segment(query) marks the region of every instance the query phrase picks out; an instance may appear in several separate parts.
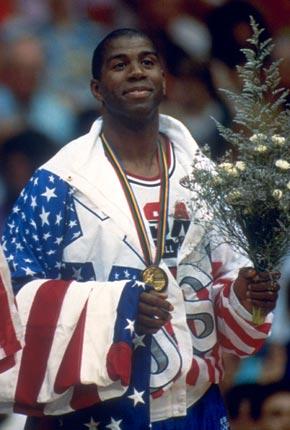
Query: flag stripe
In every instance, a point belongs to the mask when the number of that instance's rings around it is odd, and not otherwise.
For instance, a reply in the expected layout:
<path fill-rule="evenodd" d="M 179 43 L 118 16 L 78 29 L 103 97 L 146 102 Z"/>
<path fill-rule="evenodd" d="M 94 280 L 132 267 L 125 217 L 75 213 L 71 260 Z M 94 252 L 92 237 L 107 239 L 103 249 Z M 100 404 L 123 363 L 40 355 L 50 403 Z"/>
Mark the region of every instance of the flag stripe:
<path fill-rule="evenodd" d="M 54 389 L 56 393 L 60 394 L 76 383 L 80 383 L 80 373 L 82 357 L 83 347 L 83 343 L 82 341 L 84 333 L 86 315 L 87 307 L 87 302 L 83 309 L 79 320 L 74 333 L 71 339 L 65 352 L 57 374 L 55 382 Z M 71 360 L 71 357 L 74 357 L 74 360 Z"/>
<path fill-rule="evenodd" d="M 91 406 L 92 405 L 99 403 L 101 400 L 99 396 L 97 386 L 94 384 L 91 384 L 87 385 L 79 385 L 74 388 L 74 392 L 70 403 L 72 409 L 76 410 Z"/>
<path fill-rule="evenodd" d="M 2 373 L 9 369 L 15 365 L 15 360 L 14 355 L 10 355 L 0 360 L 0 373 Z M 20 347 L 21 349 L 21 346 Z"/>
<path fill-rule="evenodd" d="M 9 304 L 8 296 L 7 291 L 3 282 L 0 273 L 0 306 L 1 310 L 0 315 L 0 346 L 4 351 L 5 355 L 8 356 L 15 353 L 17 350 L 21 349 L 21 344 L 17 338 Z M 0 361 L 0 367 L 1 365 L 1 360 Z"/>
<path fill-rule="evenodd" d="M 29 405 L 33 408 L 36 405 L 37 399 L 46 370 L 49 354 L 55 333 L 56 325 L 62 305 L 63 300 L 70 283 L 65 281 L 48 281 L 43 283 L 36 293 L 30 312 L 27 324 L 29 328 L 26 332 L 25 343 L 26 345 L 23 351 L 16 391 L 16 400 L 18 404 Z M 34 356 L 37 350 L 37 358 Z"/>
<path fill-rule="evenodd" d="M 243 357 L 245 357 L 250 354 L 249 353 L 244 351 L 236 346 L 227 338 L 221 333 L 219 337 L 222 344 L 223 344 L 224 348 L 230 352 L 235 352 L 238 356 Z"/>
<path fill-rule="evenodd" d="M 186 380 L 187 384 L 190 385 L 195 385 L 199 376 L 200 370 L 199 366 L 194 357 L 192 360 L 192 362 L 191 367 L 187 375 Z"/>
<path fill-rule="evenodd" d="M 264 341 L 264 337 L 261 333 L 261 339 L 257 339 L 257 331 L 259 328 L 255 330 L 256 338 L 254 338 L 246 331 L 245 326 L 241 327 L 241 326 L 236 320 L 233 316 L 226 300 L 223 304 L 221 300 L 219 311 L 217 313 L 217 317 L 223 319 L 228 326 L 233 331 L 237 338 L 237 340 L 240 339 L 243 343 L 252 348 L 256 348 L 260 346 L 260 343 Z M 249 329 L 252 329 L 252 327 L 249 323 Z M 270 328 L 270 323 L 268 326 L 268 331 Z"/>
<path fill-rule="evenodd" d="M 130 364 L 132 359 L 132 349 L 127 343 L 123 342 L 119 342 L 112 345 L 109 350 L 107 356 L 107 366 L 108 374 L 112 381 L 116 381 L 120 379 L 122 385 L 127 386 L 129 385 L 131 374 L 131 368 Z"/>

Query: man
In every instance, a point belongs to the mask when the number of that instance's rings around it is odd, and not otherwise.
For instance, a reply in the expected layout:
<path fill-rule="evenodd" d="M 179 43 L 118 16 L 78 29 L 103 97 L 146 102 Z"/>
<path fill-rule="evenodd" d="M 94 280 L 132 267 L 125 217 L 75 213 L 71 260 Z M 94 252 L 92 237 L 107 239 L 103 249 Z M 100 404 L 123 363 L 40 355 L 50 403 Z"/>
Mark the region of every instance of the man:
<path fill-rule="evenodd" d="M 269 274 L 256 274 L 254 270 L 245 268 L 250 263 L 216 239 L 211 244 L 202 227 L 194 222 L 195 208 L 191 192 L 180 184 L 180 180 L 191 172 L 192 158 L 196 156 L 197 146 L 187 129 L 173 118 L 159 115 L 158 108 L 165 91 L 165 80 L 159 57 L 151 41 L 141 32 L 123 28 L 109 34 L 95 50 L 92 65 L 93 78 L 91 84 L 92 93 L 102 104 L 102 117 L 94 123 L 88 134 L 70 143 L 36 173 L 23 191 L 8 220 L 3 242 L 12 269 L 19 310 L 26 325 L 26 344 L 15 375 L 7 375 L 6 383 L 17 388 L 13 392 L 14 410 L 41 417 L 28 420 L 27 428 L 95 429 L 220 430 L 228 428 L 226 413 L 217 385 L 223 375 L 222 352 L 227 350 L 242 356 L 254 353 L 262 344 L 270 328 L 270 314 L 260 327 L 251 322 L 251 305 L 260 306 L 267 315 L 274 308 L 279 284 L 271 282 Z M 0 400 L 8 405 L 10 395 L 7 389 Z"/>
<path fill-rule="evenodd" d="M 290 430 L 290 387 L 288 381 L 280 381 L 259 387 L 261 392 L 258 401 L 257 408 L 257 412 L 259 415 L 257 422 L 257 428 L 260 430 Z"/>
<path fill-rule="evenodd" d="M 27 128 L 31 128 L 46 135 L 48 139 L 54 141 L 57 145 L 61 146 L 69 139 L 71 139 L 75 132 L 75 112 L 67 102 L 67 99 L 62 98 L 60 93 L 56 94 L 50 88 L 44 86 L 46 63 L 46 56 L 39 37 L 33 36 L 28 36 L 16 30 L 18 36 L 3 38 L 3 53 L 1 59 L 0 111 L 0 140 L 2 141 Z"/>

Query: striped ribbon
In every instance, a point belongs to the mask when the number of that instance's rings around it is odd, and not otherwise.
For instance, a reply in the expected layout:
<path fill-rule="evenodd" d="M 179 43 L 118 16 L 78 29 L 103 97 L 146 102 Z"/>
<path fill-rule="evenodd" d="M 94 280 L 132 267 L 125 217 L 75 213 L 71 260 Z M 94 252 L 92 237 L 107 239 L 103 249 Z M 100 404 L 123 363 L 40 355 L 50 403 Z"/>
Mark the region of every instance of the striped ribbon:
<path fill-rule="evenodd" d="M 100 137 L 104 147 L 106 154 L 113 166 L 117 174 L 122 186 L 129 205 L 136 229 L 146 265 L 147 266 L 154 265 L 158 266 L 164 252 L 165 244 L 167 217 L 169 189 L 169 181 L 168 168 L 165 151 L 159 139 L 157 142 L 159 168 L 161 180 L 159 197 L 160 209 L 160 213 L 158 222 L 157 235 L 156 254 L 153 261 L 150 244 L 143 218 L 132 188 L 128 180 L 124 169 L 116 154 L 102 133 Z"/>

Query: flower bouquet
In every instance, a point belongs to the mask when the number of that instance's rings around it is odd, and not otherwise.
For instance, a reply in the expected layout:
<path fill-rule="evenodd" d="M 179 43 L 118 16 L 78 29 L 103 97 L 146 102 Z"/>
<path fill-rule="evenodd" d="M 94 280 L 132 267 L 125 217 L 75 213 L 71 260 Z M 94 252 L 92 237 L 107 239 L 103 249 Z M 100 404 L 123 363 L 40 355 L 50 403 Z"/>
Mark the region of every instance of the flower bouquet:
<path fill-rule="evenodd" d="M 235 111 L 232 128 L 225 127 L 216 121 L 219 133 L 232 147 L 217 164 L 206 163 L 201 153 L 194 162 L 192 175 L 184 181 L 195 193 L 197 203 L 206 207 L 212 214 L 216 225 L 230 244 L 245 253 L 253 263 L 256 271 L 279 269 L 279 264 L 289 248 L 290 236 L 290 130 L 289 111 L 286 105 L 287 90 L 278 87 L 280 82 L 279 65 L 281 60 L 273 62 L 269 61 L 274 46 L 271 39 L 261 41 L 261 30 L 251 17 L 252 37 L 248 39 L 249 48 L 241 49 L 245 56 L 245 65 L 236 67 L 243 86 L 239 94 L 227 90 L 223 90 L 234 103 Z M 264 316 L 261 309 L 253 308 L 253 322 L 259 324 L 263 322 Z M 210 222 L 208 217 L 200 222 Z"/>

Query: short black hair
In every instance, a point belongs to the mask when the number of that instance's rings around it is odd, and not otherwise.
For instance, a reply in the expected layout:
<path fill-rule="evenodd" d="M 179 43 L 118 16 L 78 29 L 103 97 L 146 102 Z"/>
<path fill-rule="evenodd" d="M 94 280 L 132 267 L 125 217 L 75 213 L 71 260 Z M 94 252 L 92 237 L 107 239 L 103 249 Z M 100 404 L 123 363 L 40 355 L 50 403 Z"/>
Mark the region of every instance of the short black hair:
<path fill-rule="evenodd" d="M 109 44 L 114 40 L 123 37 L 127 37 L 131 38 L 136 37 L 147 39 L 151 43 L 155 50 L 157 50 L 152 40 L 146 33 L 141 30 L 132 28 L 121 28 L 112 31 L 104 37 L 96 47 L 93 53 L 91 69 L 93 78 L 96 79 L 100 79 L 101 75 L 101 72 L 105 55 L 107 49 Z"/>

